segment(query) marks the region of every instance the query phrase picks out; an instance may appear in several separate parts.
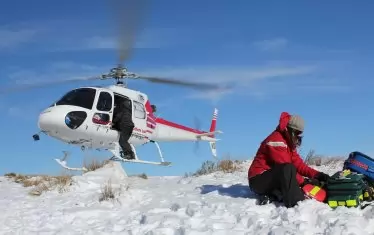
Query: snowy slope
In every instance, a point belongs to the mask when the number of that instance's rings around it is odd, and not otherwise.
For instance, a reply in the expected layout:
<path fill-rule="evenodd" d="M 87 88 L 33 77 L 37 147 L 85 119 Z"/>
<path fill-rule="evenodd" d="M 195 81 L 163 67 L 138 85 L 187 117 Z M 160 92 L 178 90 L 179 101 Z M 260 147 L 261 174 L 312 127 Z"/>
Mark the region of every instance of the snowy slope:
<path fill-rule="evenodd" d="M 0 178 L 0 234 L 135 234 L 264 234 L 374 234 L 374 209 L 370 206 L 363 210 L 343 208 L 332 210 L 326 205 L 310 200 L 303 202 L 297 207 L 290 209 L 273 205 L 259 206 L 248 189 L 246 175 L 249 162 L 245 162 L 243 171 L 230 174 L 220 172 L 198 177 L 151 177 L 144 179 L 137 177 L 126 178 L 119 163 L 114 163 L 96 171 L 74 177 L 75 183 L 70 187 L 70 191 L 63 193 L 55 191 L 47 192 L 39 196 L 28 196 L 29 189 L 4 177 Z M 117 201 L 99 201 L 101 185 L 107 182 L 110 177 L 113 188 L 122 189 Z M 335 173 L 336 169 L 326 167 L 318 169 L 331 173 Z M 337 169 L 342 167 L 338 164 Z"/>

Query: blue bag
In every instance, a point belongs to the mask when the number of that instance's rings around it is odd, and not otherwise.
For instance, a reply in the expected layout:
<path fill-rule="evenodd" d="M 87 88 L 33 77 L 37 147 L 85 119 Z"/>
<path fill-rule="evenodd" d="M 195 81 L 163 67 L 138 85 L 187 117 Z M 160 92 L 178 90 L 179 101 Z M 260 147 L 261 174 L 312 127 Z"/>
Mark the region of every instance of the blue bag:
<path fill-rule="evenodd" d="M 367 179 L 374 182 L 374 159 L 373 159 L 366 155 L 360 152 L 356 151 L 350 153 L 348 159 L 346 159 L 344 163 L 344 167 L 345 169 L 349 169 L 358 173 L 365 175 Z"/>

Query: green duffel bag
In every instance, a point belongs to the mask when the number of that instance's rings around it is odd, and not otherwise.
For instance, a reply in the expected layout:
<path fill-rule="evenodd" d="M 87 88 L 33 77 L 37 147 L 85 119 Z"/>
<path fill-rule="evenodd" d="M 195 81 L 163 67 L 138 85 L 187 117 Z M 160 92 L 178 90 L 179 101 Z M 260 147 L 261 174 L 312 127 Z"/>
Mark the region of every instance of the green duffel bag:
<path fill-rule="evenodd" d="M 366 186 L 364 180 L 364 176 L 356 173 L 349 170 L 345 170 L 343 171 L 339 171 L 332 175 L 328 181 L 326 185 L 327 198 L 327 202 L 329 206 L 334 208 L 338 206 L 356 207 L 360 205 L 363 200 L 363 196 Z"/>

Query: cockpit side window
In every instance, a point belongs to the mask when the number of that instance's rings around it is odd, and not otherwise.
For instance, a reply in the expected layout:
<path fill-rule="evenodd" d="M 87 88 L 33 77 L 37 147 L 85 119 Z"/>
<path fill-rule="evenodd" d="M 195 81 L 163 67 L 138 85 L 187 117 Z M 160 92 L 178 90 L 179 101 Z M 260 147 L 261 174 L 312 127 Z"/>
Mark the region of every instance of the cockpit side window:
<path fill-rule="evenodd" d="M 82 107 L 88 109 L 92 109 L 95 98 L 96 93 L 96 89 L 88 88 L 79 88 L 71 91 L 64 95 L 60 100 L 56 102 L 56 105 L 69 105 Z"/>

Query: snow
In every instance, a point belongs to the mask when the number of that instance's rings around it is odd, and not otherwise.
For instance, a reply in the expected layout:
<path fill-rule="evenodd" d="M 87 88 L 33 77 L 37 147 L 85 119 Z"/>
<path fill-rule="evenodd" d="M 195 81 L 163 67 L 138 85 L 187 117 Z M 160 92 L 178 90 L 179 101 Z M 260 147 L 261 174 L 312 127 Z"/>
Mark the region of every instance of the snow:
<path fill-rule="evenodd" d="M 149 177 L 145 179 L 138 177 L 127 177 L 121 165 L 115 162 L 95 171 L 79 176 L 73 176 L 74 183 L 69 187 L 69 191 L 61 193 L 56 190 L 45 192 L 39 196 L 32 196 L 27 193 L 31 190 L 5 177 L 0 177 L 0 234 L 135 234 L 145 234 L 152 235 L 157 234 L 174 235 L 181 234 L 289 234 L 374 234 L 374 208 L 369 206 L 362 210 L 355 208 L 344 208 L 332 209 L 327 205 L 311 200 L 301 202 L 298 206 L 288 209 L 280 205 L 271 204 L 262 206 L 256 205 L 256 200 L 247 185 L 247 168 L 251 162 L 247 161 L 243 165 L 242 171 L 231 173 L 216 172 L 211 174 L 197 177 Z M 109 179 L 116 192 L 116 200 L 99 201 L 103 183 L 107 183 Z M 333 167 L 314 167 L 331 174 L 342 168 L 339 164 Z"/>

